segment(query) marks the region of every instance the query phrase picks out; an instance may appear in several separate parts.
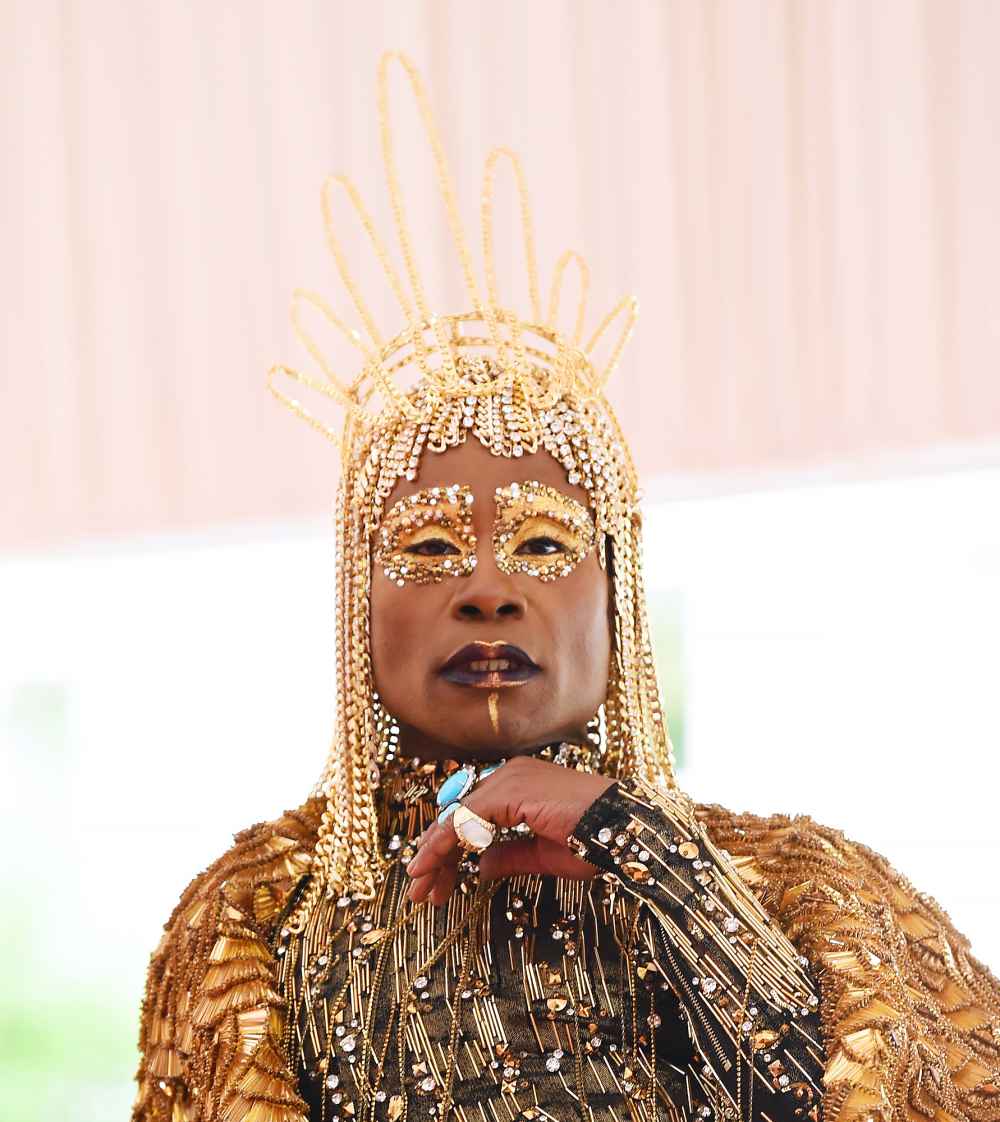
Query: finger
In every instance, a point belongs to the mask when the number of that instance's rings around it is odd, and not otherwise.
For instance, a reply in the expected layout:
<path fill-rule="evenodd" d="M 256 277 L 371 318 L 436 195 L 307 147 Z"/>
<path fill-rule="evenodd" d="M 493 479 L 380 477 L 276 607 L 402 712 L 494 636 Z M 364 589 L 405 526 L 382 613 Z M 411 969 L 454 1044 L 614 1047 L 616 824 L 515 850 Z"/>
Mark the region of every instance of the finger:
<path fill-rule="evenodd" d="M 407 865 L 407 872 L 412 876 L 422 875 L 444 862 L 458 848 L 458 840 L 449 819 L 448 824 L 443 825 L 435 824 L 425 831 L 424 839 L 416 855 Z"/>
<path fill-rule="evenodd" d="M 590 880 L 599 873 L 596 867 L 581 859 L 565 847 L 540 836 L 526 839 L 516 839 L 488 848 L 482 855 L 479 865 L 481 878 L 487 880 L 523 873 L 534 873 L 567 877 L 573 879 Z"/>
<path fill-rule="evenodd" d="M 457 879 L 457 866 L 449 865 L 441 868 L 438 872 L 435 884 L 430 893 L 430 901 L 436 906 L 441 906 L 446 903 L 454 890 Z"/>
<path fill-rule="evenodd" d="M 408 899 L 418 903 L 425 899 L 434 886 L 437 875 L 437 869 L 429 873 L 421 875 L 413 880 L 406 894 Z"/>
<path fill-rule="evenodd" d="M 493 844 L 481 853 L 479 861 L 479 874 L 481 880 L 490 880 L 522 873 L 544 872 L 539 856 L 538 838 L 517 839 Z"/>

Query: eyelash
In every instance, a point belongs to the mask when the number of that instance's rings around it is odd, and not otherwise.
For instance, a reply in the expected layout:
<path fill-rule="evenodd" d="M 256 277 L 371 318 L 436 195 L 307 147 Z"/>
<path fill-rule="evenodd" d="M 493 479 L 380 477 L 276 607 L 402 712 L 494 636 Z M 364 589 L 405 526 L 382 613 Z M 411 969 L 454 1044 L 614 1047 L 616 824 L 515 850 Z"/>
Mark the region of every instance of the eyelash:
<path fill-rule="evenodd" d="M 550 535 L 544 534 L 539 534 L 531 537 L 522 542 L 515 551 L 515 555 L 522 555 L 526 553 L 530 555 L 539 556 L 552 556 L 556 553 L 565 553 L 566 549 L 562 542 Z M 536 542 L 543 542 L 550 543 L 557 548 L 554 550 L 537 553 L 531 550 L 525 548 Z"/>
<path fill-rule="evenodd" d="M 537 534 L 523 541 L 514 552 L 518 555 L 549 556 L 566 552 L 565 546 L 553 536 L 546 534 Z M 453 543 L 443 538 L 427 538 L 405 548 L 404 552 L 411 555 L 430 558 L 458 555 L 460 552 Z M 556 548 L 536 551 L 528 548 L 535 543 L 546 543 Z M 425 546 L 445 546 L 445 549 L 425 550 Z"/>
<path fill-rule="evenodd" d="M 404 548 L 403 552 L 415 556 L 432 558 L 458 555 L 460 552 L 453 543 L 443 538 L 426 538 L 421 541 Z M 441 544 L 449 548 L 441 551 L 424 552 L 422 547 Z"/>

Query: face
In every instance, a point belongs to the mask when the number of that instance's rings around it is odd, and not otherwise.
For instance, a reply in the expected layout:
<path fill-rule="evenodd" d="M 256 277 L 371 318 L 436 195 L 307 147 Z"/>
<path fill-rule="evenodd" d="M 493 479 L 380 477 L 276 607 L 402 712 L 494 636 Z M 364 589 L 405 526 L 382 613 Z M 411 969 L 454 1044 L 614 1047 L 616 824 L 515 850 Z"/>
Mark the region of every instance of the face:
<path fill-rule="evenodd" d="M 544 451 L 514 459 L 495 456 L 472 438 L 443 453 L 425 452 L 416 480 L 401 480 L 386 503 L 382 523 L 372 543 L 371 641 L 375 684 L 384 705 L 401 724 L 401 747 L 407 755 L 494 758 L 512 755 L 565 739 L 581 740 L 588 721 L 605 700 L 610 656 L 609 577 L 597 560 L 602 537 L 594 528 L 586 490 L 568 483 L 564 470 Z"/>

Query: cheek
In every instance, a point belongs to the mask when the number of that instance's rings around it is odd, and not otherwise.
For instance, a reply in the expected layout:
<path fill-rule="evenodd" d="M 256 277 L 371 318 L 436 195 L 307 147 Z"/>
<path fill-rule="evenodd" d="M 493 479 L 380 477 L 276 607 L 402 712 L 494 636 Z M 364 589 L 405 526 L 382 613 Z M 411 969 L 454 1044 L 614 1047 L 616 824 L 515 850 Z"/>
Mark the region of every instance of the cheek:
<path fill-rule="evenodd" d="M 443 584 L 397 586 L 379 570 L 372 577 L 370 636 L 372 671 L 376 688 L 389 707 L 413 704 L 415 697 L 422 696 L 427 660 L 427 638 L 433 631 L 442 610 L 441 596 L 446 594 Z"/>
<path fill-rule="evenodd" d="M 565 667 L 573 675 L 576 688 L 589 690 L 595 686 L 602 688 L 606 684 L 611 646 L 608 578 L 591 557 L 580 569 L 565 579 L 559 591 L 559 604 L 554 606 L 557 617 L 555 625 L 561 647 L 572 655 Z"/>
<path fill-rule="evenodd" d="M 376 687 L 383 695 L 399 677 L 406 665 L 405 653 L 408 648 L 413 628 L 414 607 L 411 603 L 415 589 L 409 586 L 397 587 L 380 572 L 373 574 L 370 627 L 372 666 Z"/>

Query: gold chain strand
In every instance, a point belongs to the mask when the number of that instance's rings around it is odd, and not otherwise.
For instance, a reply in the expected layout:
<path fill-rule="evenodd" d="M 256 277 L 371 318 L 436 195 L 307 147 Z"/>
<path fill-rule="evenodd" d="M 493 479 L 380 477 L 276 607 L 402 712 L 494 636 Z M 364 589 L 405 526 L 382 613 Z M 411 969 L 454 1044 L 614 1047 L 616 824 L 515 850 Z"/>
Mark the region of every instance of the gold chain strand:
<path fill-rule="evenodd" d="M 740 1012 L 736 1028 L 737 1034 L 737 1058 L 749 1064 L 748 1110 L 747 1119 L 752 1122 L 752 1101 L 754 1077 L 754 1052 L 752 1034 L 747 1032 L 747 1046 L 749 1053 L 749 1061 L 745 1060 L 742 1040 L 743 1034 L 742 1026 L 746 1021 L 754 967 L 759 940 L 754 938 L 752 947 Z M 737 1118 L 742 1122 L 744 1116 L 742 1110 L 742 1081 L 741 1066 L 738 1062 L 736 1076 L 737 1098 Z"/>
<path fill-rule="evenodd" d="M 441 1100 L 440 1117 L 443 1122 L 447 1119 L 452 1107 L 452 1096 L 456 1065 L 456 1057 L 461 1018 L 463 995 L 468 984 L 470 968 L 470 959 L 476 931 L 476 923 L 470 921 L 463 946 L 458 982 L 453 998 L 453 1012 L 449 1035 L 446 1081 Z M 481 909 L 476 903 L 481 899 L 488 905 L 496 886 L 489 892 L 484 891 L 483 885 L 478 885 L 475 896 L 469 915 L 477 919 Z"/>

